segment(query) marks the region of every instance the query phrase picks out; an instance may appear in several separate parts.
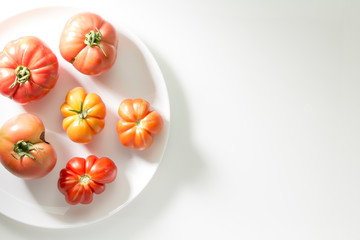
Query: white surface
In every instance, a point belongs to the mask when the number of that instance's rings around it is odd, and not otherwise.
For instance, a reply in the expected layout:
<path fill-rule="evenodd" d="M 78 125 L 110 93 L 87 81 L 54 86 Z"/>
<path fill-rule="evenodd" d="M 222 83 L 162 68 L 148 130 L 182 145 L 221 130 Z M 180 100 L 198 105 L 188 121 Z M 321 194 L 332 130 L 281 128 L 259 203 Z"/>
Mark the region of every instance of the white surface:
<path fill-rule="evenodd" d="M 100 3 L 70 2 L 79 7 L 86 5 L 90 10 L 120 21 L 144 41 L 156 58 L 164 75 L 169 92 L 171 111 L 170 137 L 163 161 L 153 179 L 143 193 L 125 208 L 111 217 L 94 225 L 68 230 L 52 230 L 35 228 L 15 222 L 4 216 L 0 217 L 1 239 L 119 239 L 134 240 L 155 239 L 159 240 L 194 239 L 259 239 L 354 240 L 360 238 L 360 126 L 360 70 L 360 1 L 324 0 L 295 1 L 275 0 L 271 1 L 259 0 L 250 1 L 232 0 L 135 1 L 123 0 L 114 8 L 113 1 L 104 0 Z M 5 3 L 1 17 L 28 8 L 29 4 L 21 0 L 18 4 Z M 41 1 L 30 6 L 49 5 L 48 1 Z M 50 4 L 71 4 L 56 0 Z"/>
<path fill-rule="evenodd" d="M 91 77 L 81 74 L 70 64 L 63 59 L 59 53 L 59 36 L 67 20 L 79 12 L 79 9 L 64 7 L 46 7 L 27 11 L 13 16 L 0 23 L 0 45 L 4 46 L 9 42 L 23 36 L 34 35 L 43 40 L 54 52 L 58 57 L 60 67 L 58 82 L 48 95 L 38 101 L 24 105 L 20 105 L 8 98 L 1 98 L 0 107 L 6 114 L 0 115 L 0 124 L 5 123 L 10 117 L 24 112 L 28 112 L 36 115 L 43 121 L 46 128 L 46 140 L 51 143 L 57 153 L 57 163 L 54 169 L 46 176 L 40 179 L 26 181 L 13 175 L 0 165 L 0 198 L 3 204 L 0 205 L 0 213 L 20 222 L 38 227 L 53 228 L 69 228 L 82 226 L 99 221 L 114 214 L 133 200 L 145 187 L 149 182 L 157 169 L 164 153 L 168 136 L 170 119 L 169 99 L 164 79 L 154 58 L 144 44 L 135 36 L 122 28 L 118 22 L 112 22 L 117 29 L 120 44 L 116 63 L 108 72 L 96 77 Z M 57 183 L 61 169 L 65 168 L 67 161 L 74 157 L 81 157 L 85 158 L 90 155 L 95 155 L 99 157 L 108 157 L 113 160 L 117 167 L 117 176 L 114 182 L 106 185 L 106 191 L 99 196 L 95 195 L 91 205 L 82 205 L 70 206 L 57 188 Z M 63 117 L 60 111 L 60 107 L 64 102 L 66 94 L 69 90 L 78 86 L 83 87 L 88 93 L 95 92 L 101 97 L 107 108 L 107 114 L 103 131 L 99 134 L 88 144 L 80 144 L 72 142 L 62 128 Z M 164 124 L 161 133 L 154 137 L 154 142 L 150 148 L 145 151 L 139 151 L 122 146 L 118 139 L 116 128 L 116 123 L 120 118 L 117 111 L 120 103 L 127 98 L 142 98 L 147 100 L 153 109 L 159 112 L 163 118 Z"/>

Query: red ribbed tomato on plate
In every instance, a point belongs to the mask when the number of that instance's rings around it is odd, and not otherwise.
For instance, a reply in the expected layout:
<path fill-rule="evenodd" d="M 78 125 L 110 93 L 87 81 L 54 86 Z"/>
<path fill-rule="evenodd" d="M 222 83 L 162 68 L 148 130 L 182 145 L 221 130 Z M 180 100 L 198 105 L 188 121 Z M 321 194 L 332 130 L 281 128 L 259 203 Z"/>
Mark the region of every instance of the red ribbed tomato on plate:
<path fill-rule="evenodd" d="M 0 54 L 0 93 L 5 96 L 9 97 L 19 103 L 23 104 L 40 99 L 48 93 L 55 85 L 57 81 L 59 64 L 56 56 L 44 42 L 38 38 L 33 36 L 26 36 L 12 41 L 7 44 Z"/>

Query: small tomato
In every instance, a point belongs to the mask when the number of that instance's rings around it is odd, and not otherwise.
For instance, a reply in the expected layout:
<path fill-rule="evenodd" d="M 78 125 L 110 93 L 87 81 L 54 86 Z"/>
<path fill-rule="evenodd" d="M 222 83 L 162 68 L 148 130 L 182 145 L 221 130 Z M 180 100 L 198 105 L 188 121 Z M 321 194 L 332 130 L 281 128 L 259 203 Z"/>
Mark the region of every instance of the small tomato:
<path fill-rule="evenodd" d="M 118 109 L 118 113 L 121 118 L 118 122 L 116 127 L 119 139 L 122 144 L 127 147 L 134 148 L 140 150 L 144 150 L 148 148 L 152 145 L 153 141 L 153 136 L 159 133 L 162 129 L 163 125 L 163 121 L 161 116 L 158 112 L 154 111 L 150 111 L 150 104 L 146 101 L 142 99 L 125 99 L 120 105 Z"/>
<path fill-rule="evenodd" d="M 90 93 L 86 94 L 85 90 L 81 87 L 77 87 L 70 90 L 67 94 L 65 99 L 65 103 L 60 108 L 62 115 L 65 117 L 63 121 L 63 127 L 65 131 L 67 131 L 68 136 L 72 141 L 80 143 L 88 143 L 93 139 L 94 135 L 100 133 L 103 129 L 105 125 L 106 107 L 102 100 L 98 95 L 94 93 Z"/>
<path fill-rule="evenodd" d="M 34 115 L 28 113 L 24 113 L 13 117 L 6 121 L 0 130 L 0 158 L 1 162 L 6 169 L 13 174 L 21 178 L 28 179 L 33 179 L 40 178 L 48 174 L 54 167 L 57 160 L 56 153 L 52 146 L 47 142 L 45 140 L 45 129 L 42 121 Z"/>
<path fill-rule="evenodd" d="M 84 204 L 88 204 L 92 202 L 93 198 L 93 193 L 99 194 L 105 191 L 105 184 L 113 182 L 115 180 L 117 173 L 117 167 L 111 159 L 105 157 L 99 158 L 93 155 L 91 155 L 86 158 L 75 157 L 68 161 L 66 167 L 60 171 L 60 176 L 58 182 L 58 189 L 65 197 L 65 199 L 69 204 L 74 205 L 79 203 Z"/>

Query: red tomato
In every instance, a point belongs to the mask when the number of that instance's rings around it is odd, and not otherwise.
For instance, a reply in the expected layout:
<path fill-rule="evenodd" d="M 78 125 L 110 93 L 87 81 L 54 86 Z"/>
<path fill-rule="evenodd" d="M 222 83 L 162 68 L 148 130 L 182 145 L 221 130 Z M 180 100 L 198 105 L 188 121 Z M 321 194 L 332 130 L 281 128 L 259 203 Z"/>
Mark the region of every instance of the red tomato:
<path fill-rule="evenodd" d="M 48 174 L 55 166 L 57 159 L 55 151 L 49 143 L 45 141 L 45 129 L 42 121 L 34 115 L 26 113 L 24 113 L 13 117 L 4 123 L 0 130 L 0 158 L 1 162 L 5 168 L 16 176 L 26 179 L 33 179 L 40 178 Z"/>
<path fill-rule="evenodd" d="M 117 173 L 117 167 L 111 159 L 105 157 L 99 158 L 93 155 L 91 155 L 86 158 L 75 157 L 68 161 L 66 168 L 62 169 L 60 173 L 60 177 L 58 181 L 58 188 L 61 193 L 65 195 L 65 200 L 70 204 L 74 205 L 79 203 L 84 204 L 88 204 L 92 202 L 93 198 L 93 193 L 100 194 L 105 190 L 105 184 L 113 182 L 115 180 Z"/>
<path fill-rule="evenodd" d="M 88 75 L 98 75 L 110 69 L 114 65 L 117 55 L 118 40 L 115 28 L 109 23 L 96 14 L 90 13 L 80 13 L 69 19 L 65 26 L 61 35 L 59 48 L 61 54 L 65 60 L 73 64 L 76 69 L 82 73 Z"/>
<path fill-rule="evenodd" d="M 118 134 L 119 139 L 122 144 L 127 147 L 134 148 L 140 150 L 144 150 L 148 148 L 152 145 L 153 141 L 153 136 L 159 133 L 162 129 L 163 125 L 163 121 L 161 116 L 158 112 L 154 111 L 150 111 L 150 104 L 146 101 L 142 99 L 137 99 L 133 100 L 129 99 L 125 99 L 119 106 L 118 113 L 121 118 L 118 122 L 116 127 Z"/>
<path fill-rule="evenodd" d="M 58 77 L 58 61 L 54 53 L 39 39 L 32 36 L 23 37 L 8 43 L 0 54 L 0 93 L 3 95 L 11 98 L 17 102 L 23 104 L 40 99 L 48 93 L 56 84 Z"/>

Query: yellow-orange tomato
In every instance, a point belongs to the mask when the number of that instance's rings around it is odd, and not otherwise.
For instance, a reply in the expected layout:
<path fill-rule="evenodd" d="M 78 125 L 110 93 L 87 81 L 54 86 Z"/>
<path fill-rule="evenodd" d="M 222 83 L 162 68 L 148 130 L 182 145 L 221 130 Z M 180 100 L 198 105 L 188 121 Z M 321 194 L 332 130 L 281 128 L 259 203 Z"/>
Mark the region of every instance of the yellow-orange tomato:
<path fill-rule="evenodd" d="M 118 109 L 118 113 L 121 118 L 118 122 L 116 127 L 118 134 L 119 139 L 122 144 L 127 147 L 134 148 L 140 150 L 144 150 L 148 148 L 152 145 L 153 141 L 153 136 L 157 134 L 162 130 L 163 124 L 163 120 L 161 116 L 158 112 L 154 111 L 150 111 L 150 104 L 146 101 L 142 99 L 125 99 L 120 105 Z"/>
<path fill-rule="evenodd" d="M 96 134 L 100 133 L 103 129 L 105 125 L 106 107 L 102 100 L 98 95 L 94 93 L 90 93 L 86 94 L 85 90 L 81 87 L 77 87 L 70 90 L 67 94 L 65 99 L 65 103 L 61 107 L 61 112 L 64 117 L 63 123 L 63 127 L 65 131 L 67 131 L 68 136 L 72 141 L 80 143 L 87 143 L 91 141 Z"/>

